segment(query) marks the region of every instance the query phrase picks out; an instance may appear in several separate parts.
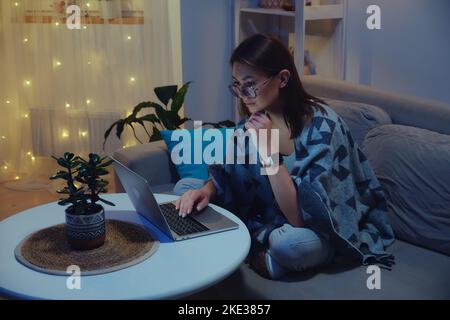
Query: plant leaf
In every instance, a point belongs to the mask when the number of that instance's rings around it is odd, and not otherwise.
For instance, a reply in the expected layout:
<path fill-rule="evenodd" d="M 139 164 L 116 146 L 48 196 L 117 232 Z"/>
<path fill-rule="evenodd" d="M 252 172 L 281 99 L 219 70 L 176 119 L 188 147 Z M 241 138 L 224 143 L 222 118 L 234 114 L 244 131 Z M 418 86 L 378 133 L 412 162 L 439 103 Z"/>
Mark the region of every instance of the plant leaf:
<path fill-rule="evenodd" d="M 99 201 L 100 201 L 111 206 L 115 206 L 115 204 L 111 202 L 99 197 Z"/>
<path fill-rule="evenodd" d="M 178 114 L 178 113 L 182 106 L 184 102 L 185 96 L 188 90 L 189 86 L 192 82 L 188 82 L 182 86 L 178 92 L 177 91 L 172 101 L 171 107 L 171 111 L 172 111 Z"/>
<path fill-rule="evenodd" d="M 154 89 L 154 91 L 159 100 L 166 106 L 168 105 L 170 99 L 173 99 L 177 92 L 178 88 L 178 86 L 166 86 L 162 87 L 159 87 Z"/>
<path fill-rule="evenodd" d="M 123 120 L 119 120 L 117 124 L 116 131 L 116 137 L 117 135 L 118 139 L 121 139 L 121 135 L 123 132 L 125 124 L 125 121 Z"/>
<path fill-rule="evenodd" d="M 162 136 L 160 130 L 158 128 L 154 127 L 153 128 L 153 132 L 151 137 L 149 141 L 150 142 L 158 141 L 162 140 Z"/>

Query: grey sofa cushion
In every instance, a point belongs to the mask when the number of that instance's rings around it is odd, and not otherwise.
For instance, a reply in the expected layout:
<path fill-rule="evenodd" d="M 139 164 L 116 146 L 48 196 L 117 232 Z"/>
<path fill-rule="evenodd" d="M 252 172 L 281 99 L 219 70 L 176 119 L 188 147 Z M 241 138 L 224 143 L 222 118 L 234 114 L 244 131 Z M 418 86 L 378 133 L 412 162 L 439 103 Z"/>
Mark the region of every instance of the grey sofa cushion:
<path fill-rule="evenodd" d="M 386 194 L 390 215 L 389 217 L 397 238 L 450 255 L 450 136 L 437 133 L 428 130 L 405 126 L 395 125 L 386 125 L 371 130 L 366 137 L 364 145 L 364 151 L 372 165 Z"/>
<path fill-rule="evenodd" d="M 380 284 L 382 288 L 370 290 L 366 287 L 369 275 L 365 266 L 342 266 L 334 265 L 313 271 L 309 271 L 284 277 L 279 281 L 268 280 L 261 277 L 244 264 L 233 275 L 217 285 L 202 293 L 202 297 L 233 299 L 381 299 L 450 299 L 450 257 L 439 253 L 422 248 L 401 241 L 397 241 L 387 250 L 396 256 L 396 264 L 391 271 L 381 269 Z"/>
<path fill-rule="evenodd" d="M 379 126 L 387 124 L 392 124 L 392 121 L 390 117 L 384 110 L 379 107 L 372 105 L 361 103 L 337 100 L 329 99 L 324 99 L 324 101 L 338 113 L 342 117 L 349 127 L 353 137 L 360 147 L 362 146 L 366 134 L 372 129 Z"/>

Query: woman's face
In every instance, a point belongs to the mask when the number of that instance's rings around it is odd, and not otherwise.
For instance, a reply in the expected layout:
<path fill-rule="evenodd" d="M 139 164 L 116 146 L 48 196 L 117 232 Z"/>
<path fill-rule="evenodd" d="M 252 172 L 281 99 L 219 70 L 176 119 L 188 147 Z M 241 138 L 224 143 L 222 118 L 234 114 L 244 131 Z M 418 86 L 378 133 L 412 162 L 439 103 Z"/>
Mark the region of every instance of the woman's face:
<path fill-rule="evenodd" d="M 278 76 L 274 76 L 272 79 L 263 73 L 245 64 L 237 62 L 232 65 L 232 77 L 233 75 L 232 85 L 241 89 L 244 86 L 250 86 L 257 88 L 256 93 L 257 94 L 256 98 L 250 98 L 241 95 L 241 97 L 251 114 L 264 110 L 275 104 L 277 101 L 279 96 L 280 80 Z"/>

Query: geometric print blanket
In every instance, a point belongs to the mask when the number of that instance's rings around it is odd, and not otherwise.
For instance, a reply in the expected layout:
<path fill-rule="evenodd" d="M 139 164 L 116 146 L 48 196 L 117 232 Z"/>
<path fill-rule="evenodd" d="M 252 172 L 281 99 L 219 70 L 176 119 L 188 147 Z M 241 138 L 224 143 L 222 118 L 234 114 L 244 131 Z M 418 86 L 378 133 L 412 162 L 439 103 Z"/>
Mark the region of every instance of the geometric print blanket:
<path fill-rule="evenodd" d="M 394 264 L 394 257 L 384 250 L 394 242 L 394 234 L 388 220 L 386 202 L 383 190 L 367 159 L 353 138 L 348 127 L 335 111 L 326 105 L 322 105 L 327 114 L 322 114 L 319 110 L 315 111 L 312 119 L 294 140 L 296 158 L 291 173 L 292 180 L 297 190 L 298 203 L 302 213 L 305 226 L 328 235 L 338 255 L 352 260 L 356 258 L 364 265 L 377 264 L 388 269 Z M 252 237 L 251 254 L 261 247 L 267 247 L 268 237 L 271 231 L 287 222 L 275 199 L 267 176 L 260 174 L 260 164 L 225 164 L 208 165 L 209 177 L 216 187 L 217 193 L 213 201 L 238 215 L 248 227 Z M 244 125 L 248 118 L 244 118 L 235 128 L 245 130 Z"/>

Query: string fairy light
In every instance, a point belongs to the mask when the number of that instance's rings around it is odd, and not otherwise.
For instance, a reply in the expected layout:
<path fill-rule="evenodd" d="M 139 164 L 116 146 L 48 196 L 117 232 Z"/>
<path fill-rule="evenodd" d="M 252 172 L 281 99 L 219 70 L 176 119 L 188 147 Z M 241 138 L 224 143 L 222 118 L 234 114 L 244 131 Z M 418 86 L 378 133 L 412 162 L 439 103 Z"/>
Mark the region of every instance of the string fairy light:
<path fill-rule="evenodd" d="M 20 176 L 16 176 L 15 179 L 16 180 L 20 180 Z"/>
<path fill-rule="evenodd" d="M 25 86 L 31 86 L 31 81 L 29 80 L 25 80 L 24 82 Z"/>
<path fill-rule="evenodd" d="M 6 100 L 6 104 L 10 104 L 12 102 L 10 100 Z"/>
<path fill-rule="evenodd" d="M 90 105 L 92 101 L 89 99 L 87 99 L 86 102 L 87 105 Z"/>
<path fill-rule="evenodd" d="M 71 105 L 68 103 L 66 103 L 65 106 L 66 108 L 70 108 Z"/>
<path fill-rule="evenodd" d="M 23 41 L 25 43 L 26 43 L 30 40 L 28 38 L 24 38 Z"/>
<path fill-rule="evenodd" d="M 82 137 L 87 137 L 88 133 L 87 131 L 79 131 L 79 135 Z"/>
<path fill-rule="evenodd" d="M 133 83 L 136 81 L 135 77 L 130 77 L 130 82 Z"/>
<path fill-rule="evenodd" d="M 68 131 L 64 129 L 62 132 L 62 138 L 68 138 L 69 136 L 69 132 Z"/>
<path fill-rule="evenodd" d="M 2 140 L 6 140 L 6 136 L 2 135 L 1 138 Z"/>
<path fill-rule="evenodd" d="M 16 2 L 13 4 L 17 7 L 20 5 L 18 4 L 20 3 Z"/>
<path fill-rule="evenodd" d="M 132 40 L 132 36 L 130 35 L 128 35 L 127 38 L 127 40 Z"/>

